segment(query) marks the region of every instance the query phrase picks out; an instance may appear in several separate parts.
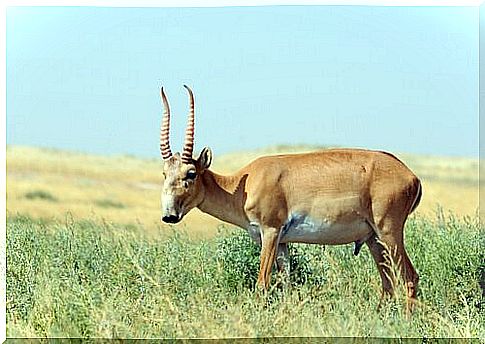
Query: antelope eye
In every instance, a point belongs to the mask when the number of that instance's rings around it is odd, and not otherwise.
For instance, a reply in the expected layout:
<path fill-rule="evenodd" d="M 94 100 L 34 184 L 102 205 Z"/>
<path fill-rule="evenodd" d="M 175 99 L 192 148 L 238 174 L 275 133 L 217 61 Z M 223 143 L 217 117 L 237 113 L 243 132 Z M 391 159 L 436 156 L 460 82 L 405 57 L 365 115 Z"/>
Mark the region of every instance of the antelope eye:
<path fill-rule="evenodd" d="M 197 175 L 196 172 L 196 171 L 191 170 L 187 172 L 186 178 L 190 180 L 191 180 L 195 179 Z"/>

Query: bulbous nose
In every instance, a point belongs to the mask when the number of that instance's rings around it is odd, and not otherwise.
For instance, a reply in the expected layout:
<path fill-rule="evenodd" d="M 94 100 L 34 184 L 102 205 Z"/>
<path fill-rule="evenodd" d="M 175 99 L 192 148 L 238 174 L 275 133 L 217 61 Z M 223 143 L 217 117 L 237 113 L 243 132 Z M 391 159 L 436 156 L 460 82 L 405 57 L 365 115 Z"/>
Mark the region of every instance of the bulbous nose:
<path fill-rule="evenodd" d="M 180 221 L 180 219 L 177 215 L 173 215 L 174 214 L 170 215 L 166 215 L 162 216 L 162 221 L 168 223 L 172 223 L 172 224 L 176 223 Z"/>

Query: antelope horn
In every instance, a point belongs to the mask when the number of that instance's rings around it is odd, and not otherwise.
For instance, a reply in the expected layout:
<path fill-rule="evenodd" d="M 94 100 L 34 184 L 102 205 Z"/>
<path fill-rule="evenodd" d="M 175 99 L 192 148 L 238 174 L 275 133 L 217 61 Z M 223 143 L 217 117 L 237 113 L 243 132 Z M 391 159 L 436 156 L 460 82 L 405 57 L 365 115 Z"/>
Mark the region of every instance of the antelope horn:
<path fill-rule="evenodd" d="M 189 94 L 189 110 L 188 121 L 185 135 L 185 139 L 182 156 L 182 162 L 187 163 L 192 163 L 192 157 L 194 142 L 194 123 L 195 119 L 194 106 L 194 97 L 192 91 L 188 86 L 184 85 L 187 90 Z"/>
<path fill-rule="evenodd" d="M 163 103 L 164 108 L 160 134 L 160 148 L 161 154 L 163 159 L 166 160 L 172 157 L 172 154 L 169 142 L 169 137 L 170 115 L 170 110 L 168 102 L 162 86 L 161 91 L 161 96 Z"/>

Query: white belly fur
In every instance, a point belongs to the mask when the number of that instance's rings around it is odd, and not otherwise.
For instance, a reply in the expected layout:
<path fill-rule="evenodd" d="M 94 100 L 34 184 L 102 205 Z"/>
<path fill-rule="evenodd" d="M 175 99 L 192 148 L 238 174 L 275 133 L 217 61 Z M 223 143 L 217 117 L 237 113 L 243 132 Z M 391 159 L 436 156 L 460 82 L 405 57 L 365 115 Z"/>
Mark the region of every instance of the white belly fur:
<path fill-rule="evenodd" d="M 366 220 L 362 218 L 350 223 L 334 223 L 324 219 L 313 219 L 307 216 L 301 215 L 292 215 L 288 220 L 283 229 L 280 240 L 281 243 L 295 242 L 300 243 L 329 244 L 327 245 L 340 244 L 347 244 L 368 237 L 372 230 Z"/>

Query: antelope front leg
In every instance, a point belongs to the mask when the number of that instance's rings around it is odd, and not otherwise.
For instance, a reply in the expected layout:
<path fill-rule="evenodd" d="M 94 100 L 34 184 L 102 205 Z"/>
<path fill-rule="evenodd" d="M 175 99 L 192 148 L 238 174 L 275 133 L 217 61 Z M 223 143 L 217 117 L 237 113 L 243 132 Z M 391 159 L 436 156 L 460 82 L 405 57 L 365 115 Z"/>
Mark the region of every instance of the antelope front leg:
<path fill-rule="evenodd" d="M 273 228 L 266 228 L 262 230 L 262 246 L 260 260 L 260 269 L 257 282 L 258 285 L 261 289 L 266 290 L 268 289 L 271 277 L 272 267 L 275 262 L 278 245 L 279 233 L 277 229 Z"/>

